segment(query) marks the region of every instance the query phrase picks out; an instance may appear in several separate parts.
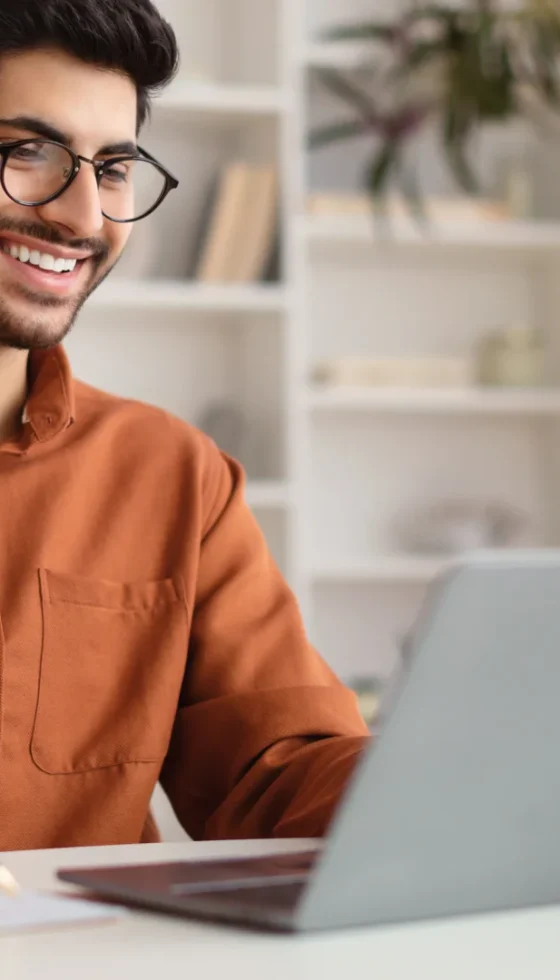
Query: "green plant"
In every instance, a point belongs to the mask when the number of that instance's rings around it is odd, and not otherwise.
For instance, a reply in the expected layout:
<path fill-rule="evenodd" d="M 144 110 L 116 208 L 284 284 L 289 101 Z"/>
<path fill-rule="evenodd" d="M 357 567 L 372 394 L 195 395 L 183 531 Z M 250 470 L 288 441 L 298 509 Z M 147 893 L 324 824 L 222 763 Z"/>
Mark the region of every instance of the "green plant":
<path fill-rule="evenodd" d="M 415 2 L 393 23 L 366 22 L 334 28 L 322 36 L 325 42 L 356 41 L 366 46 L 367 57 L 351 70 L 316 69 L 324 86 L 351 110 L 351 115 L 311 131 L 309 140 L 312 149 L 357 136 L 370 135 L 376 147 L 368 164 L 364 184 L 374 200 L 381 199 L 393 177 L 412 203 L 421 204 L 416 175 L 404 150 L 428 123 L 437 122 L 445 157 L 460 188 L 470 195 L 481 191 L 475 170 L 469 158 L 469 143 L 476 132 L 489 123 L 506 122 L 518 117 L 537 118 L 540 110 L 555 111 L 560 107 L 560 0 L 524 0 L 514 9 L 505 10 L 500 0 L 472 0 L 461 10 L 451 3 Z"/>

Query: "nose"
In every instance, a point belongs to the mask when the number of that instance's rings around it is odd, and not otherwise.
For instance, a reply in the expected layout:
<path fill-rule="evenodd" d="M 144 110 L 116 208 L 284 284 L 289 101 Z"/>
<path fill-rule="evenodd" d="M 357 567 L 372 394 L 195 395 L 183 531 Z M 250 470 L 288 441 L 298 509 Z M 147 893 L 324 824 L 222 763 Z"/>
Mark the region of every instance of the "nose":
<path fill-rule="evenodd" d="M 87 163 L 82 163 L 81 169 L 73 182 L 60 197 L 49 203 L 36 209 L 41 219 L 47 223 L 62 226 L 71 233 L 72 237 L 86 238 L 98 235 L 104 224 L 99 192 L 96 176 L 93 167 Z"/>

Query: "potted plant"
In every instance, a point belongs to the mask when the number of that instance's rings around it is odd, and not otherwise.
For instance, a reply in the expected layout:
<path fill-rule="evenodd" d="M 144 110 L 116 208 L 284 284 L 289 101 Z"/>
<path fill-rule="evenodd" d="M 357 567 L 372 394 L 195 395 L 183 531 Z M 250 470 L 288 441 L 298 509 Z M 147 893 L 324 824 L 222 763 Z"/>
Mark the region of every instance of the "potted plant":
<path fill-rule="evenodd" d="M 523 0 L 513 9 L 505 9 L 503 0 L 472 0 L 460 10 L 451 2 L 415 2 L 393 23 L 369 21 L 336 27 L 323 35 L 324 42 L 357 41 L 368 54 L 356 67 L 346 70 L 316 69 L 322 84 L 351 110 L 342 118 L 312 131 L 309 137 L 311 149 L 358 136 L 371 135 L 373 146 L 363 183 L 374 202 L 381 202 L 391 182 L 396 181 L 408 200 L 421 209 L 421 192 L 407 148 L 426 126 L 435 122 L 447 164 L 459 187 L 469 195 L 480 193 L 479 180 L 469 152 L 473 137 L 488 124 L 505 123 L 521 118 L 535 120 L 557 110 L 560 104 L 560 0 Z"/>

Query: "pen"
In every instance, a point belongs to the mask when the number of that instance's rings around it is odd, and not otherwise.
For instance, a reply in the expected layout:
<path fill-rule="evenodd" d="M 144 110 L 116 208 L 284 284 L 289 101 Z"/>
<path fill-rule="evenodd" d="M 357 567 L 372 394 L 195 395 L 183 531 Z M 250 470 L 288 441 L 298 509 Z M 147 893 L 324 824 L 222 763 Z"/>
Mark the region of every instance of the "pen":
<path fill-rule="evenodd" d="M 2 893 L 11 897 L 17 897 L 21 892 L 21 888 L 16 880 L 7 867 L 0 865 L 0 894 Z"/>

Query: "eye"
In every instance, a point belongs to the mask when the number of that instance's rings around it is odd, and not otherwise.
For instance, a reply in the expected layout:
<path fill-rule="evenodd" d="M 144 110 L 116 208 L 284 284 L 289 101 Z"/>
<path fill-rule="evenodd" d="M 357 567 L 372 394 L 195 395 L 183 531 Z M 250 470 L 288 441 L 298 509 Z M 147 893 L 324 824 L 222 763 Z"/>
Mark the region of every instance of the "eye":
<path fill-rule="evenodd" d="M 110 185 L 116 187 L 128 184 L 131 168 L 130 164 L 124 163 L 117 163 L 109 166 L 103 169 L 102 175 L 102 179 L 105 185 Z"/>
<path fill-rule="evenodd" d="M 44 143 L 27 143 L 12 150 L 10 154 L 10 159 L 25 162 L 39 162 L 46 159 Z"/>

